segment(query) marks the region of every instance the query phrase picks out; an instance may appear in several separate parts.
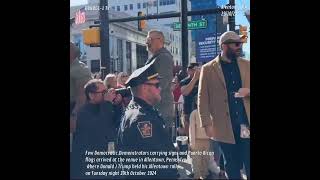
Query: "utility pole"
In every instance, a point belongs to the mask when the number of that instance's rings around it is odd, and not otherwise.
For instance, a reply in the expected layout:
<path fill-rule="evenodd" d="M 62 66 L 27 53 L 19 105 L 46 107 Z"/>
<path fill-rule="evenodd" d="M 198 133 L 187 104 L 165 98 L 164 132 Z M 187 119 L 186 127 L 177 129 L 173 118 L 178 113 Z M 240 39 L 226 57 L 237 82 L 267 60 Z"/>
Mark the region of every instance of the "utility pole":
<path fill-rule="evenodd" d="M 182 70 L 184 75 L 188 74 L 186 72 L 188 64 L 189 59 L 188 46 L 188 32 L 187 25 L 188 21 L 187 16 L 188 9 L 187 8 L 187 0 L 181 0 L 181 21 L 182 19 L 181 26 L 181 40 L 182 58 Z"/>
<path fill-rule="evenodd" d="M 250 23 L 250 10 L 247 10 L 245 13 L 245 15 L 249 23 Z"/>
<path fill-rule="evenodd" d="M 157 0 L 157 16 L 159 13 L 159 1 Z M 158 18 L 157 21 L 159 20 Z"/>
<path fill-rule="evenodd" d="M 218 54 L 218 41 L 217 43 L 218 35 L 218 16 L 219 15 L 215 14 L 215 18 L 216 22 L 215 27 L 216 25 L 215 34 L 215 53 L 216 51 L 215 56 L 219 55 Z"/>
<path fill-rule="evenodd" d="M 229 0 L 229 6 L 231 7 L 230 10 L 231 13 L 229 17 L 228 15 L 229 28 L 229 31 L 235 31 L 235 0 Z"/>
<path fill-rule="evenodd" d="M 104 79 L 106 75 L 110 72 L 110 61 L 109 42 L 109 28 L 108 5 L 108 0 L 100 0 L 100 40 L 101 60 L 101 67 L 102 79 Z"/>

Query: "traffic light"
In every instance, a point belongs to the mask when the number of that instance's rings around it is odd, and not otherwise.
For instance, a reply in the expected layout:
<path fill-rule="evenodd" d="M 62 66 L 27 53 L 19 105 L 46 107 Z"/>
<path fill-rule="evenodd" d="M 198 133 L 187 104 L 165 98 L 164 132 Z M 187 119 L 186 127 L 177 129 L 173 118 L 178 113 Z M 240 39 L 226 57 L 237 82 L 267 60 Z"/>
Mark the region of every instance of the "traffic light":
<path fill-rule="evenodd" d="M 138 20 L 138 30 L 141 31 L 146 28 L 146 20 Z M 144 13 L 140 11 L 138 12 L 138 16 L 144 16 Z"/>
<path fill-rule="evenodd" d="M 243 43 L 247 43 L 248 34 L 247 30 L 247 26 L 242 26 L 240 25 L 239 31 L 241 39 L 243 40 Z"/>
<path fill-rule="evenodd" d="M 247 35 L 247 26 L 241 26 L 240 24 L 240 30 L 239 28 L 240 35 L 248 36 Z"/>
<path fill-rule="evenodd" d="M 100 28 L 98 27 L 93 27 L 91 28 L 82 30 L 83 34 L 83 40 L 84 44 L 89 45 L 100 45 Z"/>

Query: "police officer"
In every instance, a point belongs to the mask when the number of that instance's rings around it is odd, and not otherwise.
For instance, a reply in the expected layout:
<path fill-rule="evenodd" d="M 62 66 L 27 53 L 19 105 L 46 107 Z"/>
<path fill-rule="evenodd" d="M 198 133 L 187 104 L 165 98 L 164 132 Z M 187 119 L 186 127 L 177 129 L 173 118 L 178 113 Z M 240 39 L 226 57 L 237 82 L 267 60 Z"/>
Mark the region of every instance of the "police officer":
<path fill-rule="evenodd" d="M 145 178 L 150 179 L 157 178 L 167 178 L 174 179 L 178 178 L 178 173 L 176 167 L 177 162 L 170 162 L 166 161 L 162 162 L 155 162 L 147 158 L 167 159 L 168 158 L 174 159 L 177 155 L 169 155 L 169 152 L 176 152 L 176 151 L 168 133 L 165 129 L 165 124 L 163 119 L 154 107 L 161 99 L 160 92 L 161 90 L 159 86 L 159 76 L 152 63 L 147 65 L 134 71 L 125 84 L 127 87 L 130 86 L 131 92 L 133 97 L 126 109 L 120 126 L 118 140 L 119 150 L 123 151 L 138 152 L 144 152 L 144 155 L 134 156 L 131 157 L 141 157 L 144 161 L 140 164 L 146 164 L 149 169 L 135 169 L 135 171 L 141 170 L 147 173 L 140 176 L 130 174 L 125 178 L 139 178 L 137 179 Z M 152 164 L 157 165 L 167 165 L 168 168 L 157 168 L 153 169 Z M 128 159 L 128 156 L 123 157 Z"/>

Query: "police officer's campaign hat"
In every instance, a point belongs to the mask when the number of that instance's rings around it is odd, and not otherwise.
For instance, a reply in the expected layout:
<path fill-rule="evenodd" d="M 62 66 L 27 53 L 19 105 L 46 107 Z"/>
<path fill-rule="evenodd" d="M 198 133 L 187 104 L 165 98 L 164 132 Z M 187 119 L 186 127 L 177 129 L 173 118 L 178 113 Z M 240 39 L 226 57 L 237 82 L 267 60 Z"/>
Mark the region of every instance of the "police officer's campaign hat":
<path fill-rule="evenodd" d="M 155 78 L 159 79 L 161 78 L 157 72 L 156 71 L 153 64 L 154 64 L 155 60 L 153 60 L 153 61 L 146 65 L 134 71 L 130 76 L 126 82 L 125 84 L 128 88 L 128 86 L 133 87 L 137 86 L 147 81 Z"/>

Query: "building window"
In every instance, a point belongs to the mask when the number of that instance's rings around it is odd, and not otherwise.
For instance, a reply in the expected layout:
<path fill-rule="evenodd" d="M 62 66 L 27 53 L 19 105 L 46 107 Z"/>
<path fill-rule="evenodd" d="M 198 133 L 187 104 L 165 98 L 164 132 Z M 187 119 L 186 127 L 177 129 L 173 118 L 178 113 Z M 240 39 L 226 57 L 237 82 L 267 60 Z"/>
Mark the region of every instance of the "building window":
<path fill-rule="evenodd" d="M 166 1 L 168 0 L 164 0 L 163 3 L 163 5 L 167 5 L 168 2 Z"/>
<path fill-rule="evenodd" d="M 127 66 L 127 73 L 130 73 L 131 75 L 132 69 L 132 62 L 131 64 L 132 59 L 131 56 L 132 58 L 131 43 L 132 42 L 126 42 L 126 52 Z"/>
<path fill-rule="evenodd" d="M 176 54 L 178 54 L 178 48 L 176 48 Z"/>
<path fill-rule="evenodd" d="M 128 5 L 124 5 L 124 11 L 127 11 L 128 9 Z"/>
<path fill-rule="evenodd" d="M 143 3 L 143 8 L 146 8 L 147 7 L 147 3 Z"/>
<path fill-rule="evenodd" d="M 117 6 L 117 11 L 120 11 L 120 6 Z"/>
<path fill-rule="evenodd" d="M 158 6 L 157 5 L 157 1 L 154 1 L 153 4 L 154 7 Z"/>
<path fill-rule="evenodd" d="M 112 6 L 112 9 L 115 10 L 115 6 Z"/>
<path fill-rule="evenodd" d="M 129 6 L 130 10 L 133 10 L 133 4 L 130 4 Z"/>
<path fill-rule="evenodd" d="M 160 6 L 164 5 L 168 5 L 175 4 L 175 0 L 160 0 L 159 5 L 160 3 Z"/>
<path fill-rule="evenodd" d="M 146 46 L 144 46 L 136 44 L 136 54 L 137 64 L 137 68 L 143 67 L 145 63 L 148 58 L 148 51 L 146 50 Z"/>
<path fill-rule="evenodd" d="M 117 58 L 115 63 L 114 64 L 114 71 L 122 72 L 123 70 L 123 50 L 122 41 L 121 39 L 117 39 L 117 52 L 118 58 Z"/>
<path fill-rule="evenodd" d="M 141 3 L 137 3 L 137 9 L 140 9 L 141 7 Z"/>
<path fill-rule="evenodd" d="M 98 59 L 96 60 L 91 60 L 91 72 L 93 73 L 100 72 L 100 60 Z"/>

